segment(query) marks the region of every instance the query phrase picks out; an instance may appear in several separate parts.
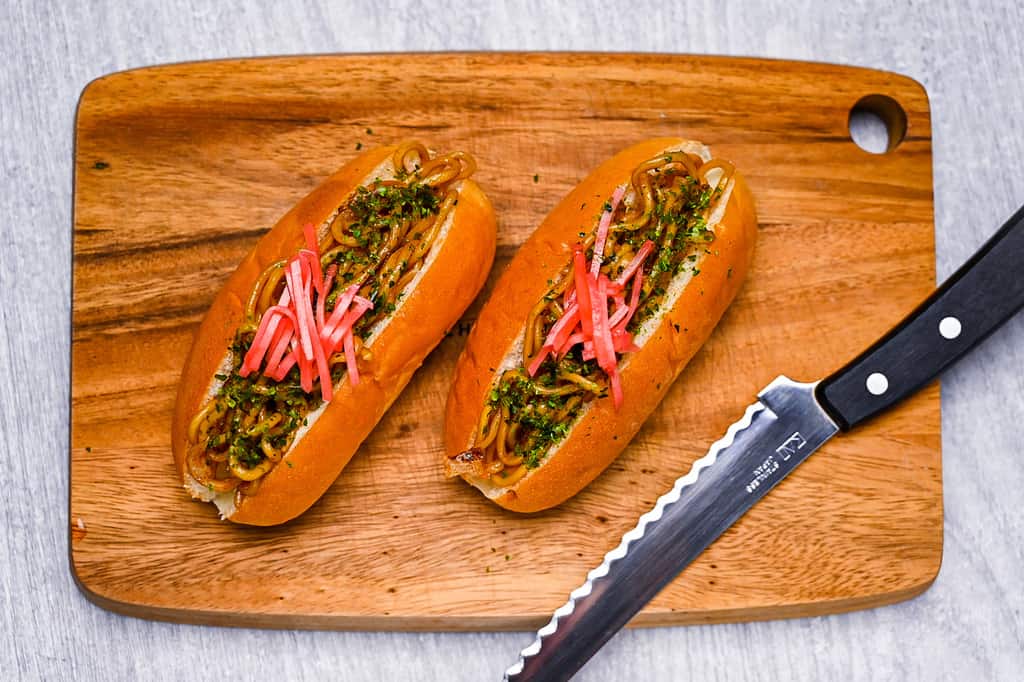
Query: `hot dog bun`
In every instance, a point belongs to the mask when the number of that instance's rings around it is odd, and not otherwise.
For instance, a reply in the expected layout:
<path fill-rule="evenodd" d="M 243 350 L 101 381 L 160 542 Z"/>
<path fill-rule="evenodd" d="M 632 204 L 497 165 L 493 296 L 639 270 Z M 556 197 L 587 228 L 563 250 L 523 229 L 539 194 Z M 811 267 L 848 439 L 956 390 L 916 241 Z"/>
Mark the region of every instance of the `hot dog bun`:
<path fill-rule="evenodd" d="M 264 526 L 282 523 L 301 514 L 327 490 L 430 352 L 478 294 L 492 265 L 496 239 L 496 221 L 490 202 L 476 183 L 468 179 L 460 181 L 458 202 L 443 224 L 416 280 L 367 345 L 373 360 L 359 364 L 361 379 L 356 386 L 344 379 L 336 384 L 334 398 L 313 412 L 282 461 L 264 476 L 256 495 L 212 494 L 190 476 L 185 462 L 188 424 L 215 389 L 214 375 L 224 367 L 226 353 L 243 319 L 245 303 L 259 276 L 269 264 L 294 255 L 303 244 L 303 226 L 308 223 L 321 227 L 360 185 L 395 174 L 391 159 L 395 146 L 369 150 L 342 167 L 290 210 L 255 246 L 220 290 L 199 328 L 181 376 L 172 425 L 172 448 L 178 472 L 193 497 L 216 503 L 224 518 L 238 523 Z"/>
<path fill-rule="evenodd" d="M 611 398 L 600 398 L 587 403 L 568 435 L 554 445 L 539 465 L 510 487 L 497 487 L 490 480 L 458 472 L 498 505 L 517 512 L 533 512 L 552 507 L 574 495 L 602 472 L 625 447 L 667 392 L 671 384 L 708 337 L 739 290 L 752 259 L 757 229 L 753 199 L 743 178 L 736 172 L 709 213 L 707 224 L 714 233 L 713 252 L 701 255 L 699 276 L 675 275 L 665 300 L 678 299 L 643 327 L 635 339 L 641 350 L 623 355 L 619 364 L 625 401 L 617 411 Z M 447 405 L 445 430 L 446 468 L 453 456 L 472 447 L 486 398 L 502 369 L 522 364 L 524 321 L 571 257 L 571 246 L 579 241 L 580 233 L 594 231 L 596 206 L 605 201 L 617 187 L 629 182 L 632 171 L 647 159 L 672 151 L 685 151 L 708 160 L 711 152 L 702 144 L 681 139 L 653 139 L 628 148 L 601 165 L 556 206 L 521 248 L 504 272 L 479 317 L 458 362 Z"/>

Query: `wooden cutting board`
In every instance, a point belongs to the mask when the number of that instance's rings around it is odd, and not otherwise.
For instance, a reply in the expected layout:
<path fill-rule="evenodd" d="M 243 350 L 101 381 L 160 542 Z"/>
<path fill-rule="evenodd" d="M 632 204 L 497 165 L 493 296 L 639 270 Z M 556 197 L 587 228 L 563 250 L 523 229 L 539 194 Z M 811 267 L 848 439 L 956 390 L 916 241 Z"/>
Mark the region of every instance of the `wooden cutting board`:
<path fill-rule="evenodd" d="M 783 61 L 629 54 L 415 54 L 258 59 L 172 65 L 113 74 L 88 84 L 78 107 L 75 158 L 70 520 L 72 572 L 90 600 L 121 613 L 176 621 L 274 627 L 467 630 L 535 627 L 543 622 L 600 559 L 778 373 L 812 381 L 837 368 L 902 317 L 935 286 L 929 106 L 924 88 L 909 78 L 879 71 Z M 752 274 L 730 312 L 628 449 L 592 486 L 560 508 L 529 517 L 503 512 L 466 485 L 442 476 L 442 414 L 449 378 L 483 296 L 432 355 L 329 492 L 306 515 L 282 527 L 257 530 L 220 522 L 211 506 L 191 502 L 179 485 L 168 447 L 174 391 L 192 335 L 217 289 L 252 245 L 289 207 L 361 148 L 412 137 L 441 149 L 466 149 L 479 160 L 478 177 L 500 216 L 498 255 L 489 285 L 547 211 L 600 161 L 640 139 L 671 134 L 703 140 L 744 172 L 759 204 L 760 239 Z M 815 615 L 884 604 L 912 597 L 927 588 L 939 569 L 942 547 L 939 387 L 935 383 L 893 412 L 828 444 L 721 538 L 634 619 L 637 626 Z M 867 154 L 850 141 L 850 110 L 865 96 L 898 136 L 903 107 L 906 135 L 889 154 Z"/>

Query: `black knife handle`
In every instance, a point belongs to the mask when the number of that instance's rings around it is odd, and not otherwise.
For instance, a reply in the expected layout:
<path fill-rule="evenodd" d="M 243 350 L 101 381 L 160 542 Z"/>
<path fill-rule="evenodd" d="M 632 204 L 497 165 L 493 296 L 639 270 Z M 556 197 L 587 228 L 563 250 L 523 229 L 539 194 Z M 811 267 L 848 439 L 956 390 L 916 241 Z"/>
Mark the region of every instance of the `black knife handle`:
<path fill-rule="evenodd" d="M 905 319 L 863 353 L 819 384 L 816 395 L 824 407 L 844 430 L 854 427 L 912 394 L 957 361 L 1024 306 L 1024 207 L 1021 207 L 1006 223 L 972 258 Z"/>

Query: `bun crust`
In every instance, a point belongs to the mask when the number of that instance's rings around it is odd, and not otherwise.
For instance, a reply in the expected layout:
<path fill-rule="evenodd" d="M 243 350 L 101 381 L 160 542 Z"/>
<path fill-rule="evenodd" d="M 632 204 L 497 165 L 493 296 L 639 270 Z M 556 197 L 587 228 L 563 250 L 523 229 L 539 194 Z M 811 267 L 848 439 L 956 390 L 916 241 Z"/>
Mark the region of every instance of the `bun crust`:
<path fill-rule="evenodd" d="M 476 182 L 463 179 L 457 203 L 442 241 L 432 248 L 431 261 L 417 284 L 388 319 L 388 323 L 367 345 L 373 359 L 360 366 L 360 383 L 353 387 L 345 377 L 335 388 L 335 395 L 308 429 L 263 480 L 256 495 L 242 497 L 228 519 L 238 523 L 263 526 L 283 523 L 303 513 L 328 489 L 427 356 L 460 317 L 482 287 L 493 262 L 496 240 L 496 222 L 492 206 Z M 177 469 L 187 487 L 187 426 L 207 398 L 213 375 L 218 371 L 244 315 L 245 302 L 260 273 L 273 262 L 294 255 L 303 244 L 303 224 L 322 225 L 359 186 L 373 180 L 373 172 L 392 155 L 396 146 L 372 149 L 351 161 L 300 201 L 255 246 L 220 290 L 197 332 L 180 380 L 172 427 L 172 448 Z"/>
<path fill-rule="evenodd" d="M 625 402 L 617 412 L 611 399 L 594 400 L 550 456 L 512 487 L 498 489 L 463 475 L 501 507 L 520 512 L 536 512 L 562 503 L 595 479 L 622 451 L 663 398 L 677 376 L 705 342 L 739 290 L 752 260 L 757 228 L 753 198 L 743 178 L 736 172 L 724 198 L 725 208 L 720 220 L 712 225 L 716 254 L 703 257 L 699 275 L 690 280 L 671 309 L 665 311 L 639 351 L 625 356 L 620 366 Z M 458 364 L 447 404 L 445 432 L 446 457 L 470 448 L 482 410 L 496 373 L 523 332 L 525 318 L 566 263 L 580 232 L 593 230 L 595 211 L 640 163 L 668 150 L 707 151 L 701 144 L 684 140 L 663 138 L 647 141 L 628 148 L 601 165 L 561 201 L 520 249 L 503 274 L 478 319 Z"/>

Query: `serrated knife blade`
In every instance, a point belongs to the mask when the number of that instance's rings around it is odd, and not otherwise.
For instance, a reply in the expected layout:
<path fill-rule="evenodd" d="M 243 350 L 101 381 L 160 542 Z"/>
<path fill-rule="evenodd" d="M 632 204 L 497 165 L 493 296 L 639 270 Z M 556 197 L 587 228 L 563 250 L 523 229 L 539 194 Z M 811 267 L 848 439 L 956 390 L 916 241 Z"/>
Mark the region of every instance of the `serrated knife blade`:
<path fill-rule="evenodd" d="M 1024 259 L 1024 206 L 951 277 L 906 318 L 865 351 L 820 383 L 798 383 L 781 376 L 759 393 L 759 399 L 657 503 L 587 577 L 505 674 L 507 682 L 566 681 L 654 596 L 771 489 L 840 430 L 847 431 L 906 398 L 954 364 L 1024 306 L 1024 277 L 1019 275 Z"/>
<path fill-rule="evenodd" d="M 802 384 L 780 376 L 759 394 L 759 398 L 691 468 L 622 539 L 620 544 L 605 555 L 603 563 L 593 570 L 522 653 L 519 661 L 506 671 L 506 681 L 567 679 L 669 582 L 764 495 L 840 429 L 818 403 L 813 392 L 816 384 Z"/>

